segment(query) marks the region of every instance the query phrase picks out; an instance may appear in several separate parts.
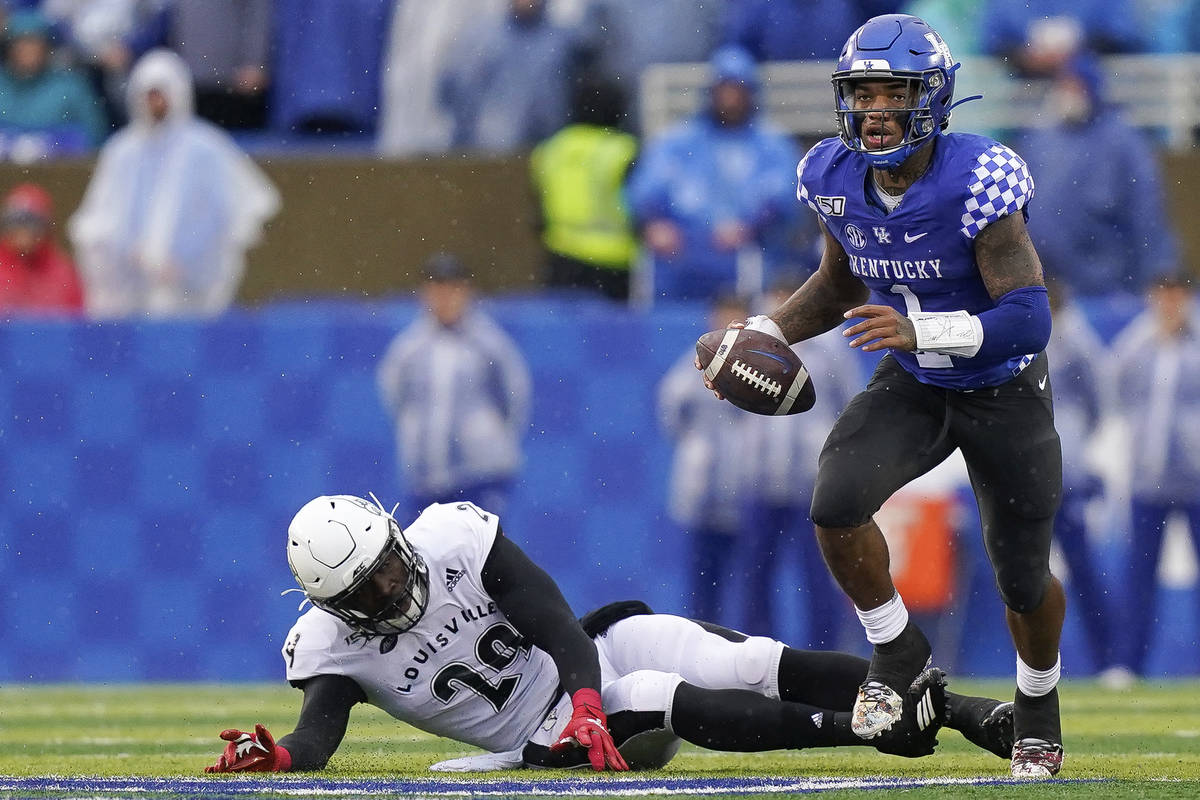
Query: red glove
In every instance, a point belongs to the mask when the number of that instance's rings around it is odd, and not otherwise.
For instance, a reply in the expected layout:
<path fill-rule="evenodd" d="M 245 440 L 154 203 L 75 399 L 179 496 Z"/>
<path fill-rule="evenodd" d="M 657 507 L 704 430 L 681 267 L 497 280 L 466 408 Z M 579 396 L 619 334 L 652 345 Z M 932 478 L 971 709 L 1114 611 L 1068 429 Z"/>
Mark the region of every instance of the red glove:
<path fill-rule="evenodd" d="M 553 752 L 558 752 L 577 744 L 588 749 L 588 756 L 594 771 L 604 771 L 606 764 L 611 770 L 626 771 L 629 767 L 619 752 L 608 729 L 606 716 L 603 712 L 599 693 L 595 689 L 585 688 L 576 691 L 572 696 L 573 714 L 557 741 L 549 748 Z"/>
<path fill-rule="evenodd" d="M 256 724 L 253 734 L 234 729 L 228 729 L 221 732 L 220 738 L 228 742 L 223 753 L 214 765 L 205 768 L 205 773 L 289 771 L 292 761 L 291 756 L 287 749 L 276 744 L 270 732 L 261 724 Z"/>

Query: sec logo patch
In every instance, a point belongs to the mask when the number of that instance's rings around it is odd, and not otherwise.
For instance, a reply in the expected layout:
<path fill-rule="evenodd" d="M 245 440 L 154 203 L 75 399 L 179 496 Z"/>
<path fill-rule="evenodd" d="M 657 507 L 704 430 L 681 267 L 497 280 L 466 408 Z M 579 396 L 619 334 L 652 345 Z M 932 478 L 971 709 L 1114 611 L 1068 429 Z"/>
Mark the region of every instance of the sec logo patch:
<path fill-rule="evenodd" d="M 848 223 L 843 230 L 849 243 L 856 249 L 860 250 L 864 248 L 867 240 L 865 234 L 862 230 L 852 223 Z"/>

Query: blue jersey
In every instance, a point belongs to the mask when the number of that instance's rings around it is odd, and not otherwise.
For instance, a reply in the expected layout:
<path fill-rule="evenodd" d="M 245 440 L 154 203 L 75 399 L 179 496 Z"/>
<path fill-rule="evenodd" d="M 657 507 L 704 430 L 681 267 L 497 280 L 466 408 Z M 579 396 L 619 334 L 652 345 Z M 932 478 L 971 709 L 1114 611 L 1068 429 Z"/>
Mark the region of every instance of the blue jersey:
<path fill-rule="evenodd" d="M 954 133 L 938 136 L 929 170 L 906 191 L 899 206 L 888 214 L 868 197 L 869 165 L 834 137 L 818 142 L 798 165 L 798 198 L 818 214 L 823 224 L 847 252 L 850 270 L 871 290 L 871 303 L 890 305 L 906 316 L 919 311 L 946 312 L 964 310 L 973 315 L 996 307 L 980 275 L 974 252 L 974 238 L 989 224 L 1018 211 L 1027 215 L 1026 206 L 1035 190 L 1025 162 L 1009 148 L 981 135 Z M 895 350 L 891 353 L 904 368 L 924 383 L 955 389 L 972 389 L 1005 383 L 1037 354 L 994 360 Z"/>

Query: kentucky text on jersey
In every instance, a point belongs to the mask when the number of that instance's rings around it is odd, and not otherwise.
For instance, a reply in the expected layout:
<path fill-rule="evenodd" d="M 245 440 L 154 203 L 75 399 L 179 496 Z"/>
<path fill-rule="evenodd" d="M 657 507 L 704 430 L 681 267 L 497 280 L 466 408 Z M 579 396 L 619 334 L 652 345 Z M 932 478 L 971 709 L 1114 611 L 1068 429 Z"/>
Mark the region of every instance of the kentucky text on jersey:
<path fill-rule="evenodd" d="M 942 278 L 941 269 L 941 259 L 923 259 L 918 261 L 867 258 L 848 254 L 851 272 L 861 277 L 880 278 L 888 280 L 912 280 L 936 278 Z"/>
<path fill-rule="evenodd" d="M 927 172 L 907 189 L 899 206 L 889 213 L 868 197 L 870 179 L 868 162 L 833 137 L 817 143 L 798 164 L 798 198 L 812 209 L 847 254 L 851 271 L 871 290 L 870 303 L 889 305 L 905 316 L 924 311 L 981 313 L 996 307 L 975 259 L 975 237 L 987 226 L 1010 214 L 1023 213 L 1034 194 L 1034 183 L 1023 160 L 1009 148 L 985 136 L 963 133 L 940 134 L 929 146 L 936 148 Z M 1011 379 L 1029 360 L 1025 354 L 999 360 L 893 350 L 891 354 L 902 367 L 924 383 L 954 389 L 972 389 L 997 385 Z"/>

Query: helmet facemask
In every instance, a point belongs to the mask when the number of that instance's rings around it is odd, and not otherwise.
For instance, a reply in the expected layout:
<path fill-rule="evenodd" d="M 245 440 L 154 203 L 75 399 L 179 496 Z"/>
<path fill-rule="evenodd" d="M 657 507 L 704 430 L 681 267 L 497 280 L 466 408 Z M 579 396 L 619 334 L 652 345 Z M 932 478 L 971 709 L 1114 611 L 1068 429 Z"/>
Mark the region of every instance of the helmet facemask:
<path fill-rule="evenodd" d="M 862 155 L 872 168 L 894 169 L 948 126 L 952 107 L 967 100 L 953 101 L 955 74 L 960 65 L 955 62 L 945 41 L 921 19 L 907 14 L 891 14 L 873 17 L 852 34 L 841 51 L 832 79 L 835 92 L 835 107 L 840 137 L 847 148 Z M 889 114 L 906 115 L 899 140 L 882 147 L 866 141 L 861 124 L 867 110 L 854 104 L 854 89 L 861 82 L 904 82 L 909 90 L 904 104 L 882 110 Z"/>
<path fill-rule="evenodd" d="M 848 148 L 864 155 L 874 168 L 894 168 L 934 137 L 948 122 L 948 115 L 938 123 L 931 105 L 944 81 L 940 70 L 931 70 L 923 73 L 893 72 L 869 72 L 835 73 L 833 79 L 839 135 Z M 906 101 L 898 106 L 862 108 L 856 100 L 856 90 L 865 83 L 903 84 Z M 873 143 L 864 132 L 864 124 L 870 129 L 888 120 L 902 131 L 899 141 L 890 143 Z"/>
<path fill-rule="evenodd" d="M 392 513 L 388 513 L 373 494 L 370 501 L 351 495 L 319 496 L 308 502 L 297 512 L 288 528 L 288 564 L 307 602 L 344 621 L 365 636 L 396 634 L 411 629 L 424 613 L 429 601 L 429 585 L 427 565 L 408 540 Z"/>
<path fill-rule="evenodd" d="M 409 544 L 397 522 L 388 516 L 389 531 L 386 543 L 375 560 L 357 573 L 349 586 L 335 596 L 325 599 L 309 598 L 315 606 L 338 617 L 352 627 L 371 635 L 384 635 L 401 633 L 410 629 L 418 622 L 427 607 L 429 594 L 428 570 L 424 561 Z"/>

